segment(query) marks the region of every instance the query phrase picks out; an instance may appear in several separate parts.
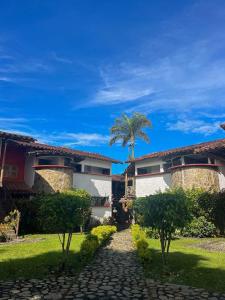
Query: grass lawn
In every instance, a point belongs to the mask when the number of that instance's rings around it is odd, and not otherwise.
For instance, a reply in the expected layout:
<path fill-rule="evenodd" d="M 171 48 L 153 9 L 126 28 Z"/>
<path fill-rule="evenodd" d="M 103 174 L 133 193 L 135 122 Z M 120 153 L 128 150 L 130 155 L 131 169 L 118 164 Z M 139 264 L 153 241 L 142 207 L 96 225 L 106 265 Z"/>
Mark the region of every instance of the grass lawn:
<path fill-rule="evenodd" d="M 46 275 L 49 271 L 49 269 L 56 268 L 62 257 L 61 250 L 61 246 L 59 242 L 57 234 L 40 234 L 38 235 L 32 235 L 26 236 L 26 241 L 18 243 L 10 244 L 0 244 L 0 280 L 4 280 L 21 278 L 40 278 Z M 81 243 L 86 236 L 74 233 L 71 245 L 71 252 L 69 258 L 69 263 L 78 271 L 81 267 L 77 254 L 80 248 Z M 36 241 L 34 239 L 42 239 Z"/>
<path fill-rule="evenodd" d="M 225 252 L 219 252 L 203 249 L 199 247 L 199 243 L 206 241 L 225 242 L 225 239 L 198 239 L 184 238 L 172 241 L 167 266 L 163 271 L 161 260 L 160 244 L 159 240 L 151 239 L 149 241 L 150 248 L 152 249 L 152 262 L 145 266 L 145 269 L 147 277 L 158 279 L 169 282 L 188 285 L 196 287 L 199 287 L 215 291 L 225 292 Z"/>

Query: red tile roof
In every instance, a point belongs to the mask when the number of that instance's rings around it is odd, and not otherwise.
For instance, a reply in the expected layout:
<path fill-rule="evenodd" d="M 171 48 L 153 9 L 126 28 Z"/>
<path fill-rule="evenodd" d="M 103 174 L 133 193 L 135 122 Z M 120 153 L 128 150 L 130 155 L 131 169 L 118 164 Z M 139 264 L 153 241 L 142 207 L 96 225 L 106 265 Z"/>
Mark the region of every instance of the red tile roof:
<path fill-rule="evenodd" d="M 12 133 L 1 131 L 0 132 L 0 138 L 4 138 L 9 139 L 17 140 L 29 142 L 34 142 L 35 140 L 35 139 L 29 136 L 22 135 L 20 134 Z"/>
<path fill-rule="evenodd" d="M 133 160 L 133 162 L 140 161 L 151 158 L 159 158 L 172 156 L 184 154 L 191 154 L 207 152 L 216 151 L 221 151 L 221 150 L 225 152 L 225 139 L 220 139 L 212 141 L 201 143 L 193 145 L 182 147 L 166 150 L 164 151 L 151 153 L 140 157 Z M 132 162 L 130 161 L 129 161 L 127 162 Z"/>
<path fill-rule="evenodd" d="M 65 155 L 76 156 L 78 157 L 95 159 L 105 161 L 116 163 L 122 163 L 118 160 L 117 160 L 95 153 L 82 151 L 78 150 L 74 150 L 69 148 L 48 145 L 35 142 L 30 142 L 16 141 L 13 143 L 15 143 L 19 146 L 31 149 L 32 150 L 50 151 L 51 153 L 61 155 Z"/>

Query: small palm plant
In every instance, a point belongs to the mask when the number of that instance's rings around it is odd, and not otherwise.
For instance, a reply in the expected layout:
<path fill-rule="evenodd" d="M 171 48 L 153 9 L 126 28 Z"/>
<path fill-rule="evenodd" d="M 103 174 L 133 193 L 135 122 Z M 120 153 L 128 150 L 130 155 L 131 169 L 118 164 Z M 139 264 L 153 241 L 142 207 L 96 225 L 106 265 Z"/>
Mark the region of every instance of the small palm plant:
<path fill-rule="evenodd" d="M 141 129 L 149 127 L 150 129 L 152 125 L 152 124 L 150 120 L 148 120 L 146 116 L 140 113 L 135 112 L 131 117 L 128 117 L 128 115 L 124 114 L 120 117 L 115 120 L 115 124 L 111 127 L 110 132 L 111 132 L 110 145 L 112 145 L 118 141 L 121 141 L 123 147 L 125 147 L 129 142 L 129 151 L 130 149 L 129 159 L 132 160 L 134 159 L 134 153 L 135 143 L 137 138 L 141 138 L 148 143 L 150 142 L 148 135 Z"/>

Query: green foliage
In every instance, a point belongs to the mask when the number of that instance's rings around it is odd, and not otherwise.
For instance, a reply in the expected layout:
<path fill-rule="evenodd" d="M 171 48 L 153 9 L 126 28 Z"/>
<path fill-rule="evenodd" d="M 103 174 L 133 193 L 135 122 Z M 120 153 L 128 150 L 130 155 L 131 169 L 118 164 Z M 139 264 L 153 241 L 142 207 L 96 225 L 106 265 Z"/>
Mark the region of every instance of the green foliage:
<path fill-rule="evenodd" d="M 19 233 L 22 234 L 38 233 L 42 233 L 45 231 L 44 230 L 41 225 L 39 218 L 39 211 L 43 196 L 39 195 L 41 196 L 37 196 L 30 199 L 21 199 L 16 201 L 16 206 L 18 210 L 19 210 L 21 214 L 20 223 Z M 49 232 L 47 229 L 45 232 Z"/>
<path fill-rule="evenodd" d="M 39 213 L 40 220 L 42 224 L 44 229 L 50 232 L 55 233 L 67 233 L 75 230 L 76 227 L 80 226 L 83 222 L 82 210 L 90 211 L 91 200 L 90 196 L 86 191 L 82 190 L 67 190 L 69 191 L 42 196 L 40 208 Z"/>
<path fill-rule="evenodd" d="M 198 200 L 198 204 L 201 209 L 204 210 L 206 218 L 214 224 L 219 230 L 221 235 L 224 235 L 225 231 L 225 191 L 221 192 L 213 192 L 215 193 L 206 192 L 201 194 Z"/>
<path fill-rule="evenodd" d="M 215 236 L 216 229 L 213 223 L 209 222 L 204 216 L 202 216 L 198 218 L 194 218 L 191 222 L 184 230 L 182 233 L 183 236 L 188 237 L 196 237 L 200 238 L 211 237 Z"/>
<path fill-rule="evenodd" d="M 146 233 L 146 234 L 148 238 L 159 239 L 159 234 L 157 230 L 150 227 L 149 227 L 145 229 Z"/>
<path fill-rule="evenodd" d="M 62 248 L 62 252 L 65 253 L 65 260 L 63 264 L 63 268 L 65 266 L 67 257 L 68 255 L 72 238 L 72 235 L 76 228 L 84 223 L 84 216 L 87 216 L 89 211 L 90 211 L 91 199 L 90 195 L 84 190 L 69 190 L 62 193 L 51 194 L 49 195 L 43 196 L 42 201 L 40 207 L 39 214 L 41 223 L 44 229 L 48 230 L 53 233 L 58 233 L 59 238 Z"/>
<path fill-rule="evenodd" d="M 143 263 L 148 262 L 151 260 L 151 255 L 149 245 L 147 241 L 147 237 L 146 232 L 138 225 L 136 224 L 131 226 L 131 232 L 132 238 L 137 249 L 137 252 L 138 256 Z"/>
<path fill-rule="evenodd" d="M 108 241 L 111 235 L 117 231 L 116 226 L 106 225 L 102 225 L 97 227 L 96 227 L 91 230 L 91 234 L 97 237 L 100 243 L 100 244 L 104 243 Z"/>
<path fill-rule="evenodd" d="M 81 256 L 82 261 L 89 261 L 94 255 L 96 251 L 99 247 L 99 242 L 97 236 L 90 234 L 89 233 L 86 237 L 86 238 L 81 245 L 80 254 L 80 258 Z"/>
<path fill-rule="evenodd" d="M 178 229 L 184 228 L 186 224 L 190 221 L 190 214 L 188 209 L 187 200 L 185 193 L 180 189 L 175 190 L 171 190 L 163 193 L 160 193 L 142 198 L 136 200 L 134 206 L 136 210 L 137 208 L 137 213 L 143 215 L 143 224 L 147 227 L 157 230 L 159 235 L 161 244 L 162 256 L 163 263 L 165 263 L 165 253 L 169 253 L 170 243 L 172 238 L 172 234 Z"/>
<path fill-rule="evenodd" d="M 124 114 L 119 118 L 115 119 L 115 124 L 112 126 L 110 131 L 111 133 L 110 146 L 118 141 L 121 141 L 123 147 L 125 147 L 129 142 L 129 147 L 131 151 L 130 158 L 133 159 L 134 157 L 134 152 L 135 142 L 137 138 L 141 138 L 147 142 L 149 142 L 149 138 L 147 134 L 142 129 L 147 127 L 151 128 L 151 123 L 147 118 L 145 115 L 136 112 L 130 117 L 127 116 L 129 115 Z"/>
<path fill-rule="evenodd" d="M 116 232 L 116 228 L 115 226 L 105 225 L 101 225 L 103 226 L 99 226 L 92 229 L 91 234 L 88 234 L 83 242 L 81 246 L 80 255 L 82 261 L 89 261 L 94 255 L 98 248 L 106 243 L 109 239 L 112 234 Z"/>
<path fill-rule="evenodd" d="M 205 215 L 205 213 L 203 209 L 199 206 L 198 201 L 198 200 L 205 191 L 203 189 L 199 188 L 193 188 L 183 191 L 185 194 L 187 201 L 188 207 L 192 217 L 196 217 L 197 218 L 201 216 Z"/>

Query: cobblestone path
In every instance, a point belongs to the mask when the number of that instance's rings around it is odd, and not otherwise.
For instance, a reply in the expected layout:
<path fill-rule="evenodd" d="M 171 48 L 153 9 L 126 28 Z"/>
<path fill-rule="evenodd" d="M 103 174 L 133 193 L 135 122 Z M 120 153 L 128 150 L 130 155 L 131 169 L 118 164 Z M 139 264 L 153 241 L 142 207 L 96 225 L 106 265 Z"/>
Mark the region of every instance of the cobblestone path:
<path fill-rule="evenodd" d="M 65 298 L 66 299 L 149 299 L 148 295 L 148 291 L 144 277 L 142 268 L 137 260 L 136 256 L 128 230 L 114 233 L 111 243 L 99 252 L 95 260 L 91 265 L 87 266 L 79 276 L 77 281 L 71 288 Z"/>
<path fill-rule="evenodd" d="M 78 299 L 82 300 L 91 299 L 104 299 L 108 300 L 113 299 L 133 299 L 168 300 L 172 299 L 179 300 L 199 300 L 203 299 L 214 300 L 225 300 L 225 296 L 217 293 L 210 293 L 204 290 L 186 286 L 171 284 L 165 284 L 149 279 L 144 279 L 143 271 L 137 259 L 135 251 L 133 247 L 129 230 L 125 230 L 114 234 L 111 242 L 97 253 L 96 257 L 92 263 L 84 268 L 78 276 L 63 276 L 57 277 L 51 276 L 42 280 L 37 279 L 9 281 L 6 282 L 0 281 L 0 300 L 45 300 Z"/>

